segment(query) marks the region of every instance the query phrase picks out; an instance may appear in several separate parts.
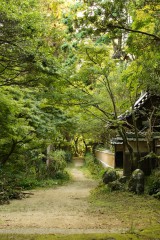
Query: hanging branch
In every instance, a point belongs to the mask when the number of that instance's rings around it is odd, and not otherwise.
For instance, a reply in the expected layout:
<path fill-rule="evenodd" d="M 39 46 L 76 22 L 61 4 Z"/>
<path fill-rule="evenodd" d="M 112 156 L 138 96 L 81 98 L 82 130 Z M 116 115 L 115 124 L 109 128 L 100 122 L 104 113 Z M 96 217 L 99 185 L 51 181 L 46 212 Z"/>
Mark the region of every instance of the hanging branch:
<path fill-rule="evenodd" d="M 159 41 L 160 41 L 160 36 L 158 36 L 154 34 L 149 33 L 142 31 L 133 29 L 123 26 L 118 25 L 114 25 L 110 23 L 110 24 L 107 25 L 108 28 L 113 29 L 117 29 L 115 28 L 119 29 L 124 30 L 128 32 L 131 32 L 140 34 L 148 36 L 153 38 L 154 40 Z M 103 28 L 103 31 L 107 29 L 105 28 Z"/>

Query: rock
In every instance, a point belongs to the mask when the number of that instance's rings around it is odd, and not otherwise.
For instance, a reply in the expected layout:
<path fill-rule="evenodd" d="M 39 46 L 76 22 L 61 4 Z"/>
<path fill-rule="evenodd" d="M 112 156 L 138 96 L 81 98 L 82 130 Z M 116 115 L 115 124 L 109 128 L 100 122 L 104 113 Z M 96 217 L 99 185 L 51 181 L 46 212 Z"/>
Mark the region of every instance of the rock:
<path fill-rule="evenodd" d="M 117 170 L 111 169 L 113 168 L 108 168 L 103 175 L 102 179 L 103 177 L 103 181 L 106 185 L 107 184 L 110 182 L 112 182 L 118 179 L 119 176 L 118 175 L 116 171 Z"/>
<path fill-rule="evenodd" d="M 111 191 L 123 190 L 124 188 L 123 184 L 121 184 L 117 179 L 116 181 L 110 182 L 108 183 L 108 187 L 109 187 Z"/>
<path fill-rule="evenodd" d="M 127 182 L 128 178 L 127 176 L 123 176 L 119 178 L 119 182 L 125 184 Z"/>
<path fill-rule="evenodd" d="M 142 170 L 138 169 L 136 169 L 132 174 L 132 175 L 129 181 L 128 190 L 137 194 L 142 194 L 144 191 L 144 174 Z"/>

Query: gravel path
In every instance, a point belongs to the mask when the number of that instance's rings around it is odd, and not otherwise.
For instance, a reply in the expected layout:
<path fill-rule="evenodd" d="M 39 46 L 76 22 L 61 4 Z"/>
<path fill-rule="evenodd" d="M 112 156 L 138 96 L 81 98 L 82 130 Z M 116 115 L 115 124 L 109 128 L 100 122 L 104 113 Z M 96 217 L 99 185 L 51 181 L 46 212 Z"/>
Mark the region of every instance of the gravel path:
<path fill-rule="evenodd" d="M 10 203 L 12 204 L 1 206 L 0 209 L 0 233 L 31 233 L 43 234 L 56 233 L 68 234 L 73 233 L 94 233 L 113 232 L 117 231 L 119 225 L 119 221 L 112 216 L 109 216 L 97 210 L 93 209 L 88 199 L 90 194 L 90 190 L 94 188 L 98 183 L 94 180 L 90 179 L 86 177 L 79 167 L 84 163 L 80 160 L 77 160 L 74 167 L 70 169 L 73 179 L 73 181 L 66 185 L 52 189 L 36 190 L 31 192 L 35 194 L 30 196 L 32 197 L 21 200 L 15 200 Z M 122 232 L 122 228 L 120 231 Z"/>

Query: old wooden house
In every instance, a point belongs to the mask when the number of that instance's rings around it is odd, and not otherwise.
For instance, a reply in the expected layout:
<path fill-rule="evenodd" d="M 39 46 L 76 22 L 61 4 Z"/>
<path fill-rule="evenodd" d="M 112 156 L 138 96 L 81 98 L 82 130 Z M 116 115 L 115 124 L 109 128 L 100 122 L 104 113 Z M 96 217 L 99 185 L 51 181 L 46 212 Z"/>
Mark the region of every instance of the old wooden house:
<path fill-rule="evenodd" d="M 152 168 L 155 168 L 158 164 L 157 158 L 143 158 L 152 152 L 153 154 L 160 155 L 160 95 L 152 94 L 149 92 L 145 92 L 135 103 L 131 111 L 127 111 L 123 114 L 118 117 L 119 120 L 122 121 L 124 126 L 126 130 L 126 135 L 128 143 L 132 147 L 135 161 L 129 161 L 130 157 L 130 154 L 128 149 L 121 136 L 117 136 L 116 138 L 113 138 L 111 142 L 115 149 L 115 167 L 119 167 L 123 168 L 123 175 L 130 175 L 131 171 L 137 168 L 141 168 L 145 173 L 146 175 L 150 174 Z"/>

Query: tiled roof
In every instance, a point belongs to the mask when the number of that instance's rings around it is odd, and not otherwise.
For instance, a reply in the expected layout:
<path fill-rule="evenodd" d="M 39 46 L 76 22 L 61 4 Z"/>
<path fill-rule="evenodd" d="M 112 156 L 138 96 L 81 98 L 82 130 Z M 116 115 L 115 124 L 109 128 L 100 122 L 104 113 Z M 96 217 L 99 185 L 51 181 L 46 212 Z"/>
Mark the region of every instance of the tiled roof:
<path fill-rule="evenodd" d="M 144 103 L 152 96 L 151 93 L 147 92 L 145 92 L 145 93 L 141 95 L 139 99 L 135 102 L 133 110 L 136 112 L 138 110 L 142 107 L 143 107 Z M 126 119 L 126 118 L 131 116 L 132 114 L 131 110 L 127 110 L 127 111 L 119 116 L 118 117 L 119 120 L 123 120 Z"/>
<path fill-rule="evenodd" d="M 144 103 L 151 97 L 151 93 L 147 92 L 146 92 L 142 95 L 141 96 L 137 101 L 136 101 L 134 105 L 134 109 L 138 109 L 142 106 L 143 106 Z"/>

